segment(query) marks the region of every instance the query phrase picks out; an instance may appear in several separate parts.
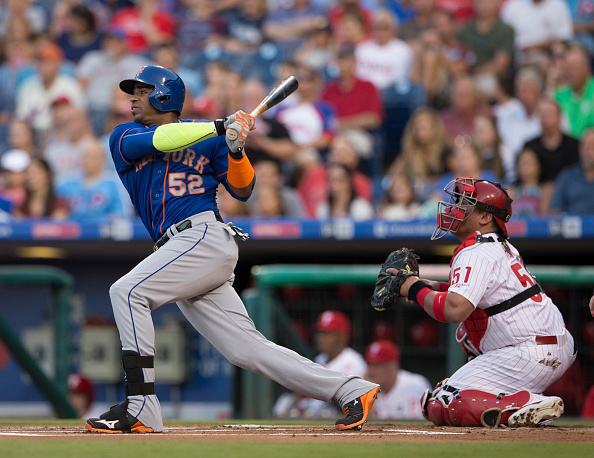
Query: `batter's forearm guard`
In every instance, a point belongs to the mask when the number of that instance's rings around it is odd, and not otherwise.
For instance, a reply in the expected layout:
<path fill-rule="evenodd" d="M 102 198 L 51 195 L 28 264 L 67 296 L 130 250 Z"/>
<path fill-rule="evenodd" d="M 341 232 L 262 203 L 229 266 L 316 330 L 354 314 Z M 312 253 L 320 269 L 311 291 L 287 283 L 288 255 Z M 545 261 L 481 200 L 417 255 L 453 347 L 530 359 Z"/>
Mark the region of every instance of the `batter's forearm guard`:
<path fill-rule="evenodd" d="M 216 122 L 183 122 L 160 125 L 155 131 L 153 135 L 153 146 L 158 150 L 164 152 L 170 152 L 179 151 L 189 147 L 194 144 L 210 138 L 218 136 L 221 125 L 217 126 Z"/>

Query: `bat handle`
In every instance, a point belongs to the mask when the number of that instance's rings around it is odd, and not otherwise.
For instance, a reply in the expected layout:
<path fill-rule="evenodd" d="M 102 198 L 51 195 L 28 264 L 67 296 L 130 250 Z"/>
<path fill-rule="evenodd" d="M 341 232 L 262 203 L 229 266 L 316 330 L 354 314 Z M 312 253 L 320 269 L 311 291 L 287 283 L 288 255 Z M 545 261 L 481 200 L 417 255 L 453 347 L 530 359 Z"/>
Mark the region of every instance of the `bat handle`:
<path fill-rule="evenodd" d="M 255 109 L 251 112 L 251 116 L 256 117 L 263 113 L 267 108 L 266 104 L 261 104 Z M 227 129 L 226 132 L 226 137 L 231 141 L 233 141 L 237 139 L 238 135 L 236 131 L 232 129 Z"/>
<path fill-rule="evenodd" d="M 238 135 L 238 134 L 235 130 L 231 129 L 227 129 L 226 132 L 226 136 L 230 141 L 234 141 L 237 139 Z"/>

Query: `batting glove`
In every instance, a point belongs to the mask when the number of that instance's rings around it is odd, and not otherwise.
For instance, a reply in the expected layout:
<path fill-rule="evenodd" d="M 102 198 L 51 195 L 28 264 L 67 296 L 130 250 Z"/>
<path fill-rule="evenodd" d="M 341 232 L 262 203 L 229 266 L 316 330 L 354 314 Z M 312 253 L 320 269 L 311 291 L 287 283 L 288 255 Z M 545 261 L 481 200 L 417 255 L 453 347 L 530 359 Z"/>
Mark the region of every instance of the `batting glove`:
<path fill-rule="evenodd" d="M 247 124 L 248 126 L 250 131 L 254 129 L 255 127 L 255 117 L 241 110 L 230 116 L 235 116 L 235 120 L 241 121 Z"/>
<path fill-rule="evenodd" d="M 250 129 L 248 124 L 245 121 L 237 120 L 230 124 L 227 129 L 235 130 L 238 134 L 236 140 L 230 140 L 226 135 L 226 141 L 230 152 L 234 158 L 241 158 L 243 155 L 243 150 L 246 139 Z"/>

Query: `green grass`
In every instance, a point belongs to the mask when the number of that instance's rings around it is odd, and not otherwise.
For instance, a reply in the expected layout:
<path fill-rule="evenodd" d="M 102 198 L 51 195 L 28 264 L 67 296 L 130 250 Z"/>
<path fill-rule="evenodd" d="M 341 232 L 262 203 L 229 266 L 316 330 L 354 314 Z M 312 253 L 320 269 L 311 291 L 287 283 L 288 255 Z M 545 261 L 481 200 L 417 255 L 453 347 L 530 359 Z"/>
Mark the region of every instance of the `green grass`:
<path fill-rule="evenodd" d="M 590 457 L 594 454 L 594 444 L 543 444 L 511 443 L 394 443 L 360 444 L 305 443 L 301 444 L 244 442 L 236 442 L 144 441 L 121 441 L 117 440 L 101 441 L 54 441 L 50 440 L 18 441 L 0 441 L 0 455 L 4 458 L 19 457 L 82 457 L 86 458 L 99 457 L 149 458 L 158 457 L 178 458 L 183 457 L 264 458 L 268 457 L 297 458 L 329 457 L 346 458 L 353 457 L 392 458 L 410 457 L 461 458 L 520 457 L 557 458 L 561 456 L 569 456 L 573 458 Z"/>

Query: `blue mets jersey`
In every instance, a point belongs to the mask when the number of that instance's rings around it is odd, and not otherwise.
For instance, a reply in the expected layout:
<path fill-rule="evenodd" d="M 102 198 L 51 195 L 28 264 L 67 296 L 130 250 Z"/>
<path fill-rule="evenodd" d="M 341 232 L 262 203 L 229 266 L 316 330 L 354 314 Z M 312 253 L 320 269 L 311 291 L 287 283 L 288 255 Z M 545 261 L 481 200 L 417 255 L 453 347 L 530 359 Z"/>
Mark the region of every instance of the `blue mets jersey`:
<path fill-rule="evenodd" d="M 248 197 L 240 198 L 231 191 L 226 179 L 228 168 L 228 148 L 224 136 L 209 139 L 182 150 L 170 153 L 164 153 L 154 148 L 153 137 L 156 127 L 132 122 L 116 126 L 110 137 L 110 149 L 116 170 L 124 186 L 130 195 L 131 200 L 153 241 L 158 240 L 168 227 L 198 213 L 205 211 L 218 211 L 216 200 L 217 188 L 220 182 L 237 199 L 246 201 Z M 181 120 L 181 122 L 194 122 L 191 120 Z"/>

